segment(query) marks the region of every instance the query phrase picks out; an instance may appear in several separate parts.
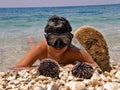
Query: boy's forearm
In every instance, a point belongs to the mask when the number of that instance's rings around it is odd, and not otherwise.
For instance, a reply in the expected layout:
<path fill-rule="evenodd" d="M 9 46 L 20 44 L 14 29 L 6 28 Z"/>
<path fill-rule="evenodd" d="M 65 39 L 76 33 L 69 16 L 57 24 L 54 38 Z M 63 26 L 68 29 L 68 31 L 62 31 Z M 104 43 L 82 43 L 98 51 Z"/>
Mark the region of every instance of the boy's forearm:
<path fill-rule="evenodd" d="M 25 67 L 20 67 L 14 66 L 16 67 L 7 68 L 10 70 L 18 70 L 16 71 L 23 70 L 30 70 L 38 68 L 37 67 L 37 66 Z"/>

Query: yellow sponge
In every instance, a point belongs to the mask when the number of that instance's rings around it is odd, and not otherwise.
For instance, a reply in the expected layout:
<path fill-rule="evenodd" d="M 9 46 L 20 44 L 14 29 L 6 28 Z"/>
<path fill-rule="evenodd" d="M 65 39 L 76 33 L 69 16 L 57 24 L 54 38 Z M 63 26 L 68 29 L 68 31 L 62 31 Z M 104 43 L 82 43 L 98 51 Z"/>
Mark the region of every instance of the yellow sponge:
<path fill-rule="evenodd" d="M 94 61 L 98 64 L 103 71 L 110 71 L 111 69 L 109 62 L 109 57 L 110 59 L 109 55 L 108 48 L 106 41 L 101 33 L 95 28 L 91 26 L 83 26 L 79 28 L 75 31 L 75 37 L 79 42 L 86 50 L 92 57 Z"/>

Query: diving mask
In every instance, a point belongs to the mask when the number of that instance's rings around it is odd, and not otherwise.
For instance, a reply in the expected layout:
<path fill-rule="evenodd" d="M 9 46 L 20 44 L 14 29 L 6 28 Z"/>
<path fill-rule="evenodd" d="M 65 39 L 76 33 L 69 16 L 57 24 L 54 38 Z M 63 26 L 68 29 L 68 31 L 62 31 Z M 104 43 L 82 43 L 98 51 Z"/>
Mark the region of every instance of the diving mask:
<path fill-rule="evenodd" d="M 73 37 L 73 34 L 69 33 L 58 34 L 56 33 L 47 33 L 49 34 L 45 34 L 45 37 L 47 41 L 48 45 L 49 45 L 56 48 L 61 48 L 71 44 L 71 41 Z"/>

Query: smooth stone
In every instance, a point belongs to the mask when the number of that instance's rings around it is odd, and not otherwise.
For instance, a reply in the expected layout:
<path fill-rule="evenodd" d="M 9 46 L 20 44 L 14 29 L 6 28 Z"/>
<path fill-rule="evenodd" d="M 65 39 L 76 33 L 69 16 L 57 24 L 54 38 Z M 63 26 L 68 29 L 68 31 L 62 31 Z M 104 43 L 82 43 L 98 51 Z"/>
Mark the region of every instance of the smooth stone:
<path fill-rule="evenodd" d="M 120 89 L 120 83 L 112 82 L 107 82 L 104 86 L 103 84 L 103 89 L 108 90 L 116 90 Z"/>
<path fill-rule="evenodd" d="M 95 89 L 97 90 L 103 90 L 103 88 L 104 87 L 100 86 Z"/>
<path fill-rule="evenodd" d="M 83 82 L 84 84 L 88 86 L 92 84 L 92 82 L 89 78 L 88 81 L 86 78 Z"/>
<path fill-rule="evenodd" d="M 59 87 L 59 90 L 69 90 L 71 89 L 67 86 L 63 86 Z"/>
<path fill-rule="evenodd" d="M 94 72 L 92 78 L 91 76 L 91 80 L 100 80 L 101 79 L 100 75 L 96 72 Z"/>
<path fill-rule="evenodd" d="M 85 90 L 95 90 L 95 88 L 93 87 L 89 87 Z"/>
<path fill-rule="evenodd" d="M 34 89 L 32 90 L 46 90 L 40 86 L 34 86 Z"/>
<path fill-rule="evenodd" d="M 58 90 L 59 86 L 58 88 L 58 85 L 53 82 L 51 82 L 47 89 L 48 90 Z"/>
<path fill-rule="evenodd" d="M 115 77 L 119 79 L 120 81 L 120 71 L 118 71 L 115 75 Z"/>
<path fill-rule="evenodd" d="M 84 83 L 80 82 L 71 82 L 73 81 L 66 83 L 66 86 L 69 86 L 71 90 L 82 90 L 86 89 L 86 87 Z"/>

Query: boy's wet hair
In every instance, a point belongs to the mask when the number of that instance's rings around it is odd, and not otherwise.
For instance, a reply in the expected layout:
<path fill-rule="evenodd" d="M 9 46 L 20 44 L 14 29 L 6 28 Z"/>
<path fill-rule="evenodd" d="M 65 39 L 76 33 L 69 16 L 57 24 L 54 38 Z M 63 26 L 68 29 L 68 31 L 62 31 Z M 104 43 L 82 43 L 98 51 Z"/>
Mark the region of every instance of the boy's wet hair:
<path fill-rule="evenodd" d="M 50 17 L 47 24 L 45 28 L 45 33 L 60 33 L 58 34 L 65 33 L 70 33 L 72 30 L 72 28 L 69 22 L 63 17 L 60 17 L 55 15 L 51 17 Z"/>

